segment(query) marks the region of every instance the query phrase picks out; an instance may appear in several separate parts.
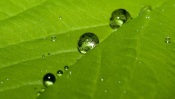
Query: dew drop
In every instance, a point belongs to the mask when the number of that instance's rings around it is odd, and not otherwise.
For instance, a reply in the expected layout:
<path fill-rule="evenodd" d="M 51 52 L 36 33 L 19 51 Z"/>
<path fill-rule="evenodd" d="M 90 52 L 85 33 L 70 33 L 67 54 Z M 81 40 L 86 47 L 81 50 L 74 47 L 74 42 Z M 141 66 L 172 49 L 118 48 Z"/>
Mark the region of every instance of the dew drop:
<path fill-rule="evenodd" d="M 105 90 L 103 91 L 106 93 L 109 91 Z"/>
<path fill-rule="evenodd" d="M 62 20 L 62 16 L 59 16 L 59 19 Z"/>
<path fill-rule="evenodd" d="M 130 19 L 131 19 L 130 13 L 124 9 L 118 9 L 114 11 L 113 11 L 111 15 L 110 22 L 110 27 L 115 30 L 122 26 L 122 25 Z"/>
<path fill-rule="evenodd" d="M 50 54 L 52 53 L 48 53 L 48 56 L 52 55 Z"/>
<path fill-rule="evenodd" d="M 66 72 L 69 68 L 70 67 L 66 65 L 65 67 L 64 65 L 64 69 Z"/>
<path fill-rule="evenodd" d="M 58 70 L 57 73 L 58 78 L 59 77 L 63 75 L 63 71 L 62 70 Z"/>
<path fill-rule="evenodd" d="M 152 11 L 152 7 L 150 6 L 144 6 L 140 11 L 140 15 L 144 14 L 145 13 L 151 12 Z"/>
<path fill-rule="evenodd" d="M 44 92 L 45 90 L 45 88 L 43 88 L 42 87 L 41 92 Z"/>
<path fill-rule="evenodd" d="M 93 33 L 88 32 L 90 33 L 85 33 L 82 35 L 81 36 L 79 39 L 78 44 L 78 49 L 81 54 L 85 54 L 90 50 L 96 47 L 99 43 L 99 38 Z"/>
<path fill-rule="evenodd" d="M 165 37 L 165 43 L 171 43 L 170 37 Z"/>
<path fill-rule="evenodd" d="M 54 42 L 55 42 L 57 37 L 55 36 L 51 36 L 51 41 Z"/>
<path fill-rule="evenodd" d="M 37 96 L 40 96 L 41 94 L 41 92 L 37 92 Z"/>
<path fill-rule="evenodd" d="M 45 58 L 47 56 L 43 55 L 42 54 L 42 58 Z"/>
<path fill-rule="evenodd" d="M 45 87 L 47 87 L 53 85 L 56 80 L 54 75 L 51 73 L 46 73 L 48 74 L 44 75 L 43 79 L 43 83 Z"/>
<path fill-rule="evenodd" d="M 103 78 L 100 79 L 103 83 L 104 79 Z"/>
<path fill-rule="evenodd" d="M 3 84 L 5 82 L 1 81 L 0 83 Z"/>
<path fill-rule="evenodd" d="M 10 78 L 5 79 L 8 81 L 9 79 Z"/>

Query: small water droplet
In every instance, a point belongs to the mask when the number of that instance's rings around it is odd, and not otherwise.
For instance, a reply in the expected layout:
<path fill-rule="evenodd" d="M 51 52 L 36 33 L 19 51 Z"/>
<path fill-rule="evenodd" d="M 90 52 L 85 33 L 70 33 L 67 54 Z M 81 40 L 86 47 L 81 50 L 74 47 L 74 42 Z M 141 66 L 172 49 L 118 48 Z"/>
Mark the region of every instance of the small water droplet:
<path fill-rule="evenodd" d="M 59 19 L 62 20 L 62 16 L 59 16 Z"/>
<path fill-rule="evenodd" d="M 55 42 L 57 37 L 55 36 L 51 36 L 51 41 Z"/>
<path fill-rule="evenodd" d="M 45 58 L 47 56 L 43 55 L 42 54 L 42 58 Z"/>
<path fill-rule="evenodd" d="M 62 70 L 58 70 L 57 73 L 58 78 L 59 77 L 63 75 L 63 71 Z"/>
<path fill-rule="evenodd" d="M 37 96 L 40 96 L 41 94 L 41 92 L 37 92 Z"/>
<path fill-rule="evenodd" d="M 0 83 L 3 84 L 5 82 L 1 81 Z"/>
<path fill-rule="evenodd" d="M 121 84 L 121 81 L 118 81 L 119 84 Z"/>
<path fill-rule="evenodd" d="M 150 6 L 144 6 L 140 11 L 140 15 L 145 14 L 143 13 L 148 13 L 152 11 L 152 7 Z"/>
<path fill-rule="evenodd" d="M 106 93 L 109 91 L 105 90 L 103 91 Z"/>
<path fill-rule="evenodd" d="M 122 25 L 130 19 L 132 19 L 129 12 L 124 9 L 118 9 L 114 11 L 113 11 L 111 15 L 110 22 L 110 27 L 115 30 L 122 26 Z"/>
<path fill-rule="evenodd" d="M 43 88 L 42 87 L 41 92 L 44 92 L 45 90 L 45 88 Z"/>
<path fill-rule="evenodd" d="M 103 78 L 100 79 L 103 83 L 104 79 Z"/>
<path fill-rule="evenodd" d="M 99 43 L 99 38 L 93 33 L 85 33 L 79 38 L 78 45 L 78 49 L 81 54 L 85 54 L 90 50 L 96 47 Z"/>
<path fill-rule="evenodd" d="M 150 19 L 150 15 L 149 17 L 148 15 L 144 18 L 149 19 Z"/>
<path fill-rule="evenodd" d="M 171 43 L 170 37 L 165 37 L 165 43 Z"/>
<path fill-rule="evenodd" d="M 44 75 L 43 79 L 43 83 L 45 87 L 47 87 L 53 85 L 56 80 L 54 75 L 51 73 L 46 73 L 48 74 Z"/>
<path fill-rule="evenodd" d="M 50 54 L 52 53 L 48 53 L 48 56 L 52 55 Z"/>
<path fill-rule="evenodd" d="M 69 68 L 70 67 L 66 65 L 65 67 L 64 65 L 64 69 L 66 72 Z"/>
<path fill-rule="evenodd" d="M 69 74 L 71 75 L 72 73 L 70 70 Z"/>
<path fill-rule="evenodd" d="M 9 79 L 10 78 L 5 79 L 8 81 Z"/>

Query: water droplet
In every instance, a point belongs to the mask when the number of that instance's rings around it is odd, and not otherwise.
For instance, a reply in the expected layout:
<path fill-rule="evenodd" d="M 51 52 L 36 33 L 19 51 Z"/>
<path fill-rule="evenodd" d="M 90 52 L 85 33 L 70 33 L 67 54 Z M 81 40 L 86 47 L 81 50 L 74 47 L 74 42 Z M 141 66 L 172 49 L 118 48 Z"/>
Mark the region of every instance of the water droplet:
<path fill-rule="evenodd" d="M 8 81 L 9 79 L 10 78 L 5 79 Z"/>
<path fill-rule="evenodd" d="M 118 81 L 119 84 L 121 84 L 121 81 Z"/>
<path fill-rule="evenodd" d="M 41 94 L 41 92 L 39 92 L 38 91 L 37 96 L 40 96 Z"/>
<path fill-rule="evenodd" d="M 63 75 L 63 71 L 62 70 L 58 70 L 57 73 L 58 78 L 59 77 Z"/>
<path fill-rule="evenodd" d="M 165 37 L 165 43 L 171 43 L 170 37 Z"/>
<path fill-rule="evenodd" d="M 1 81 L 0 83 L 3 84 L 5 82 Z"/>
<path fill-rule="evenodd" d="M 90 50 L 96 47 L 99 43 L 99 39 L 95 34 L 91 33 L 85 33 L 79 38 L 78 45 L 78 49 L 80 53 L 85 54 Z"/>
<path fill-rule="evenodd" d="M 64 65 L 64 69 L 66 72 L 69 68 L 70 67 L 66 65 L 65 67 Z"/>
<path fill-rule="evenodd" d="M 100 79 L 103 83 L 104 79 L 103 78 Z"/>
<path fill-rule="evenodd" d="M 50 54 L 52 53 L 48 53 L 48 56 L 52 55 Z"/>
<path fill-rule="evenodd" d="M 70 70 L 69 74 L 71 75 L 72 73 Z"/>
<path fill-rule="evenodd" d="M 45 58 L 47 56 L 43 55 L 42 54 L 42 58 Z"/>
<path fill-rule="evenodd" d="M 55 42 L 56 40 L 56 36 L 51 36 L 51 41 Z"/>
<path fill-rule="evenodd" d="M 109 91 L 105 90 L 103 91 L 106 93 Z"/>
<path fill-rule="evenodd" d="M 140 15 L 145 14 L 143 13 L 148 13 L 152 11 L 152 7 L 150 6 L 144 6 L 140 11 Z"/>
<path fill-rule="evenodd" d="M 63 17 L 59 16 L 59 19 L 62 20 L 62 18 Z"/>
<path fill-rule="evenodd" d="M 111 28 L 116 30 L 117 29 L 120 27 L 126 22 L 130 19 L 131 19 L 130 13 L 124 9 L 118 9 L 114 11 L 113 11 L 111 15 L 110 22 L 110 26 Z"/>
<path fill-rule="evenodd" d="M 42 87 L 41 92 L 44 92 L 45 90 L 45 88 L 43 88 Z"/>
<path fill-rule="evenodd" d="M 43 83 L 45 87 L 47 87 L 53 85 L 56 80 L 54 75 L 51 73 L 46 73 L 48 74 L 44 75 L 43 79 Z"/>
<path fill-rule="evenodd" d="M 144 18 L 149 19 L 150 19 L 150 15 L 149 17 L 148 15 Z"/>

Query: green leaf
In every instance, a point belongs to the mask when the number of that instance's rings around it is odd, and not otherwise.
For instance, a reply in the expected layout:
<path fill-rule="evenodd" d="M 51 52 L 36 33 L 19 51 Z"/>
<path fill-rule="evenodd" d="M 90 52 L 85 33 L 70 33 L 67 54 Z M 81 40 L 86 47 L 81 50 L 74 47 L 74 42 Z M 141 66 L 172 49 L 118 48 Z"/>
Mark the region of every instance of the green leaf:
<path fill-rule="evenodd" d="M 122 99 L 171 99 L 175 98 L 173 94 L 175 90 L 174 88 L 175 78 L 174 79 L 175 71 L 175 65 L 174 58 L 175 52 L 174 33 L 175 29 L 171 25 L 165 26 L 170 22 L 174 23 L 175 21 L 172 16 L 174 16 L 173 12 L 175 7 L 175 1 L 171 1 L 162 5 L 150 12 L 147 12 L 135 18 L 131 21 L 124 25 L 117 31 L 113 32 L 108 38 L 97 47 L 80 60 L 75 63 L 70 70 L 66 72 L 62 77 L 58 78 L 56 84 L 52 87 L 48 88 L 44 93 L 42 93 L 39 99 L 59 99 L 57 98 L 64 99 L 115 99 L 113 98 Z M 171 43 L 166 43 L 165 38 L 170 36 L 171 40 Z"/>
<path fill-rule="evenodd" d="M 173 98 L 174 87 L 173 84 L 175 80 L 174 75 L 174 43 L 173 38 L 174 24 L 174 1 L 167 2 L 166 0 L 156 1 L 148 1 L 112 0 L 108 1 L 104 0 L 99 1 L 95 0 L 84 0 L 80 1 L 70 0 L 22 0 L 4 0 L 0 2 L 0 57 L 0 96 L 6 99 L 33 99 L 37 97 L 37 93 L 41 91 L 44 87 L 42 83 L 42 79 L 45 74 L 50 72 L 54 74 L 60 69 L 63 70 L 64 66 L 66 65 L 70 66 L 70 71 L 64 73 L 62 77 L 58 78 L 54 86 L 47 88 L 38 98 L 44 99 L 49 98 L 77 99 L 78 98 L 84 99 L 85 98 L 101 99 L 106 98 L 113 99 L 114 97 L 126 99 L 127 98 L 164 98 L 169 99 Z M 101 42 L 98 47 L 84 55 L 80 54 L 77 49 L 77 42 L 80 36 L 86 32 L 93 32 L 98 36 Z M 109 19 L 112 11 L 119 8 L 123 8 L 127 10 L 131 13 L 133 20 L 123 25 L 119 30 L 114 32 L 109 26 Z M 142 15 L 138 16 L 141 8 L 146 5 L 150 5 L 154 9 L 149 13 L 145 13 Z M 171 44 L 165 44 L 165 37 L 171 37 Z M 56 36 L 56 42 L 51 41 L 52 36 Z M 145 19 L 146 15 L 150 17 L 150 19 Z"/>

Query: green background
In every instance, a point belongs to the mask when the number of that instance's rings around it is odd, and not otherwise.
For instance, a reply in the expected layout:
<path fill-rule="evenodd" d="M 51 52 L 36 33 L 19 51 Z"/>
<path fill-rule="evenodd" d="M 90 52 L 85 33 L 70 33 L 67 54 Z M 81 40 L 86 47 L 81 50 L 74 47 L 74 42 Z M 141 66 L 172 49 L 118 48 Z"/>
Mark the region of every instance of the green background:
<path fill-rule="evenodd" d="M 173 0 L 119 0 L 35 0 L 1 0 L 0 3 L 0 81 L 0 98 L 7 99 L 60 99 L 141 99 L 174 99 L 175 85 L 175 33 L 175 18 L 175 1 Z M 93 32 L 99 37 L 100 43 L 97 47 L 89 52 L 85 55 L 80 54 L 77 49 L 77 45 L 79 37 L 86 32 Z M 125 24 L 116 31 L 112 30 L 109 25 L 109 20 L 112 12 L 120 8 L 126 9 L 131 15 L 134 18 Z M 71 66 L 68 71 L 64 72 L 63 76 L 58 77 L 54 85 L 45 89 L 38 97 L 38 93 L 44 88 L 42 80 L 44 75 L 47 73 L 52 73 L 56 75 L 57 70 L 63 70 L 65 65 Z M 152 6 L 152 11 L 146 11 L 140 14 L 140 10 L 145 6 Z M 165 43 L 165 37 L 170 37 L 170 43 Z M 52 36 L 56 36 L 56 40 L 54 43 L 51 39 Z"/>

